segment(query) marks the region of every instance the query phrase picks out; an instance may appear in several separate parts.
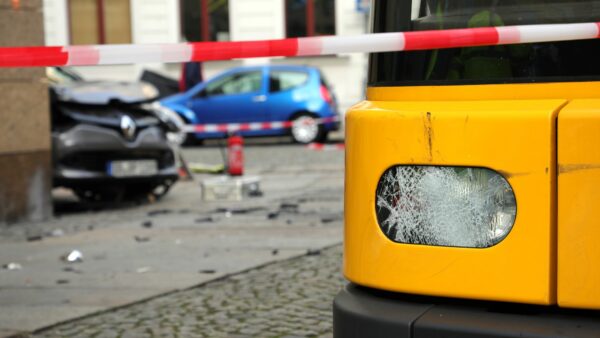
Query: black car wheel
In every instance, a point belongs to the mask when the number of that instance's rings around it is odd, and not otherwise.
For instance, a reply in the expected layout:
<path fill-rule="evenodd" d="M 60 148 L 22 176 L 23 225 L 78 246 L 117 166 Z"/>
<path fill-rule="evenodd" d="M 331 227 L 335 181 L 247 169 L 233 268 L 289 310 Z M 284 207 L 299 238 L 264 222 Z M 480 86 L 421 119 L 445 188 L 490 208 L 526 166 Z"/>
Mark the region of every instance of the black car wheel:
<path fill-rule="evenodd" d="M 203 144 L 203 140 L 196 137 L 194 133 L 186 132 L 183 140 L 184 141 L 180 144 L 185 147 L 195 146 L 199 146 Z M 190 124 L 186 124 L 186 126 L 188 125 Z"/>

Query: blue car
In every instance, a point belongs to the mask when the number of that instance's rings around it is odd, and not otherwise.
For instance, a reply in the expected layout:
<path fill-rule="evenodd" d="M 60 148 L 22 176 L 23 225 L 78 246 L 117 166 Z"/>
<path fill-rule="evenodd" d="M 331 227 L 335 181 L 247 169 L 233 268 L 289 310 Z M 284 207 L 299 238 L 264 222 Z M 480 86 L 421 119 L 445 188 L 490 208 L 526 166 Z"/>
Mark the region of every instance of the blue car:
<path fill-rule="evenodd" d="M 303 66 L 268 66 L 240 67 L 229 70 L 205 82 L 200 83 L 183 93 L 162 99 L 161 104 L 175 111 L 183 117 L 188 124 L 203 125 L 253 123 L 251 130 L 239 130 L 240 136 L 271 136 L 290 135 L 297 143 L 323 142 L 329 132 L 339 128 L 336 98 L 318 68 Z M 224 137 L 226 133 L 209 128 L 205 130 L 197 128 L 196 132 L 188 134 L 199 140 Z M 287 122 L 293 123 L 283 123 L 290 128 L 273 128 L 268 122 Z"/>

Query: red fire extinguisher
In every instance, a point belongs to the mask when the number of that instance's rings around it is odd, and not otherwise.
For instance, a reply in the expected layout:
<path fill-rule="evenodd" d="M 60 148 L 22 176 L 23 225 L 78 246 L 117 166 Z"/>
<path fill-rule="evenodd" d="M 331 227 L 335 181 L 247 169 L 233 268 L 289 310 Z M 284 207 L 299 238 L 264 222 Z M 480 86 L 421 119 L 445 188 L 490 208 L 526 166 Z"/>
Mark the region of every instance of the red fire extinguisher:
<path fill-rule="evenodd" d="M 239 176 L 243 175 L 243 138 L 238 135 L 231 135 L 228 139 L 228 172 L 230 176 Z"/>

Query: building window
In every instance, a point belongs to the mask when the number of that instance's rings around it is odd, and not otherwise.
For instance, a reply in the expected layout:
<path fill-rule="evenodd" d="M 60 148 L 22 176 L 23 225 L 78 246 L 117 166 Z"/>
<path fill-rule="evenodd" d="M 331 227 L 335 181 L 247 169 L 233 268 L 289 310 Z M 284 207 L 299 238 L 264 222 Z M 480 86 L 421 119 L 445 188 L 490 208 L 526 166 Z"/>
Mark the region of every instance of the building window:
<path fill-rule="evenodd" d="M 229 26 L 229 0 L 181 0 L 181 14 L 183 35 L 187 41 L 193 42 L 196 41 L 230 41 Z"/>
<path fill-rule="evenodd" d="M 286 33 L 287 37 L 317 36 L 323 35 L 335 35 L 335 0 L 286 0 Z"/>
<path fill-rule="evenodd" d="M 70 40 L 72 45 L 89 44 L 118 44 L 131 43 L 131 25 L 130 2 L 121 0 L 69 0 L 68 4 L 70 29 Z"/>

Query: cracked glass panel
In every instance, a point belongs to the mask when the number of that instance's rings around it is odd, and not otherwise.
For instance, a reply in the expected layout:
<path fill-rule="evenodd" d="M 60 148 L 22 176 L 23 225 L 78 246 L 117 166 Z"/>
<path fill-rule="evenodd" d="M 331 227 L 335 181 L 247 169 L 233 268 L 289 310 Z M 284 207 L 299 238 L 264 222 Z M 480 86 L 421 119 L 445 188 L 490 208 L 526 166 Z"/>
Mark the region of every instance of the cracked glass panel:
<path fill-rule="evenodd" d="M 399 243 L 460 247 L 483 248 L 493 246 L 505 238 L 514 224 L 516 213 L 516 200 L 512 189 L 507 181 L 498 173 L 489 169 L 480 168 L 423 166 L 394 166 L 385 171 L 380 179 L 376 194 L 376 212 L 379 225 L 388 238 Z"/>

